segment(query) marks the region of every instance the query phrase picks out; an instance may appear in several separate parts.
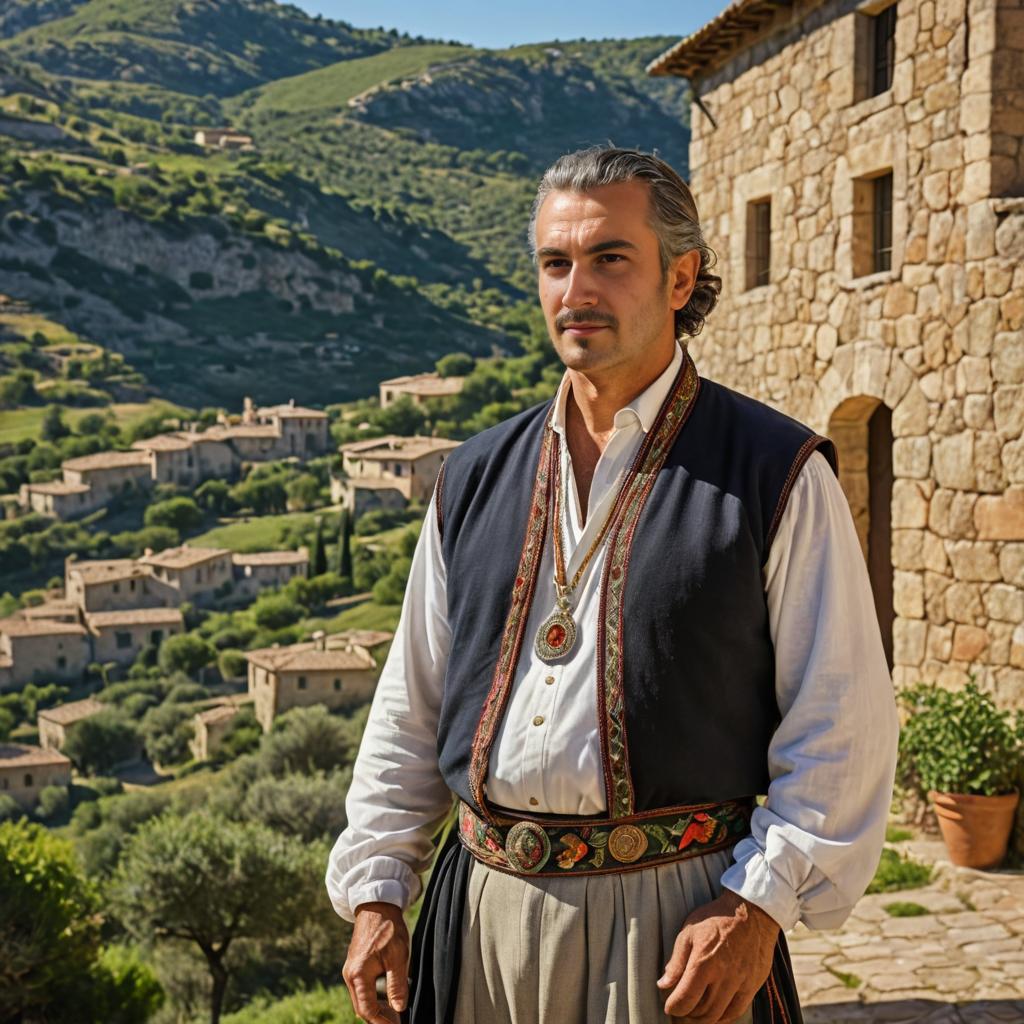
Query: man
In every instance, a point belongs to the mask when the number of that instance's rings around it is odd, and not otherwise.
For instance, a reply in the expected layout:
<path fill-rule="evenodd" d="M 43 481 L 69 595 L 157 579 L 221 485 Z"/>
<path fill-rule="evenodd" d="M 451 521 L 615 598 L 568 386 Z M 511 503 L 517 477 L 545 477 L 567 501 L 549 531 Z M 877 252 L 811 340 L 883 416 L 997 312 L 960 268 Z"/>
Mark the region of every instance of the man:
<path fill-rule="evenodd" d="M 896 711 L 865 567 L 829 441 L 767 406 L 699 376 L 680 338 L 699 332 L 720 291 L 689 188 L 663 161 L 631 150 L 583 150 L 557 160 L 542 179 L 530 225 L 541 300 L 553 346 L 567 369 L 555 397 L 464 442 L 444 464 L 414 557 L 399 627 L 372 706 L 347 802 L 349 824 L 332 850 L 326 881 L 336 910 L 355 924 L 344 975 L 358 1015 L 374 1024 L 398 1020 L 501 1024 L 644 1024 L 669 1017 L 708 1024 L 800 1020 L 782 930 L 801 920 L 816 928 L 842 923 L 872 875 L 883 839 L 895 765 Z M 415 898 L 455 794 L 459 819 L 434 864 L 412 951 L 401 913 Z M 385 980 L 387 1007 L 374 994 L 378 978 Z"/>

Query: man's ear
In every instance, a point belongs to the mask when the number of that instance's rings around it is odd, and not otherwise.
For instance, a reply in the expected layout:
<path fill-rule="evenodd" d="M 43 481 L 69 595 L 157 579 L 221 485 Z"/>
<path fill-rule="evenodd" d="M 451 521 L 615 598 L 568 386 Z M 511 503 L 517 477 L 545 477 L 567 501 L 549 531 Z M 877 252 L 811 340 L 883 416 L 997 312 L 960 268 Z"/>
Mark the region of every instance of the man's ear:
<path fill-rule="evenodd" d="M 671 308 L 679 310 L 685 307 L 694 289 L 700 269 L 701 257 L 699 250 L 693 249 L 675 258 L 668 267 L 668 275 L 671 292 Z"/>

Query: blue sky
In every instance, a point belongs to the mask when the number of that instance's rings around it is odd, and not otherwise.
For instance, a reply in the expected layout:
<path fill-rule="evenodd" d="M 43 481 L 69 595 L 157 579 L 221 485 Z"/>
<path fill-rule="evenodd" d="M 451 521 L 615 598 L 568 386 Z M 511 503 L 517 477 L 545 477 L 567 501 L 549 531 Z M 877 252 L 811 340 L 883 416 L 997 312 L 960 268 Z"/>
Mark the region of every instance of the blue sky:
<path fill-rule="evenodd" d="M 466 0 L 454 0 L 441 4 L 410 0 L 292 0 L 305 11 L 349 22 L 358 27 L 382 27 L 435 38 L 452 39 L 483 47 L 503 47 L 521 43 L 580 38 L 628 38 L 653 35 L 687 36 L 728 6 L 726 0 L 672 0 L 643 0 L 627 4 L 619 0 L 593 0 L 588 5 L 553 4 L 548 0 L 523 0 L 510 4 Z"/>

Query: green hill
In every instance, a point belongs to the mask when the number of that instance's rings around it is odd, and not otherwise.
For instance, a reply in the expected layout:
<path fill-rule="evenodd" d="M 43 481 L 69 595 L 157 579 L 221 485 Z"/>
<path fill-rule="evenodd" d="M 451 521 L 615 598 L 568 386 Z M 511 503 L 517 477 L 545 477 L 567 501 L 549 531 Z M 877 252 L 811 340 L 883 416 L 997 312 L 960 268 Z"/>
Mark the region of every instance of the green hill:
<path fill-rule="evenodd" d="M 296 7 L 263 0 L 89 0 L 83 4 L 53 3 L 46 8 L 55 16 L 31 25 L 3 42 L 3 48 L 15 56 L 33 61 L 52 73 L 79 77 L 159 84 L 178 91 L 195 94 L 227 95 L 261 82 L 296 74 L 340 60 L 369 55 L 399 43 L 398 33 L 357 30 L 343 23 L 310 17 Z M 15 18 L 8 18 L 12 28 L 19 24 Z"/>
<path fill-rule="evenodd" d="M 559 152 L 605 140 L 657 150 L 685 174 L 687 90 L 682 81 L 648 79 L 642 67 L 672 39 L 576 41 L 489 51 L 359 29 L 263 0 L 45 0 L 4 10 L 0 69 L 0 291 L 125 361 L 146 393 L 189 405 L 237 405 L 243 395 L 321 403 L 366 396 L 383 377 L 429 369 L 447 351 L 516 353 L 526 334 L 534 284 L 524 227 L 538 174 Z M 255 139 L 250 153 L 204 149 L 193 142 L 196 127 L 230 125 Z"/>

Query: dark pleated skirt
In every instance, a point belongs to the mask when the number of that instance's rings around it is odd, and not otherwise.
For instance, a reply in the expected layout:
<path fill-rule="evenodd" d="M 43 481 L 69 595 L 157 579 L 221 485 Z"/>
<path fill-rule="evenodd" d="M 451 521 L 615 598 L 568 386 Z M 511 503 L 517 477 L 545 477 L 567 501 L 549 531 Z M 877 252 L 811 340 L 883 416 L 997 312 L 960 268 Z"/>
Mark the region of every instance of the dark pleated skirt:
<path fill-rule="evenodd" d="M 463 917 L 473 859 L 459 842 L 456 829 L 452 829 L 438 854 L 424 898 L 420 916 L 413 933 L 410 966 L 411 983 L 409 1009 L 402 1017 L 403 1024 L 453 1024 L 462 958 Z M 787 943 L 780 932 L 769 977 L 756 996 L 752 1008 L 753 1024 L 803 1024 Z M 534 1020 L 521 1024 L 538 1024 Z"/>

